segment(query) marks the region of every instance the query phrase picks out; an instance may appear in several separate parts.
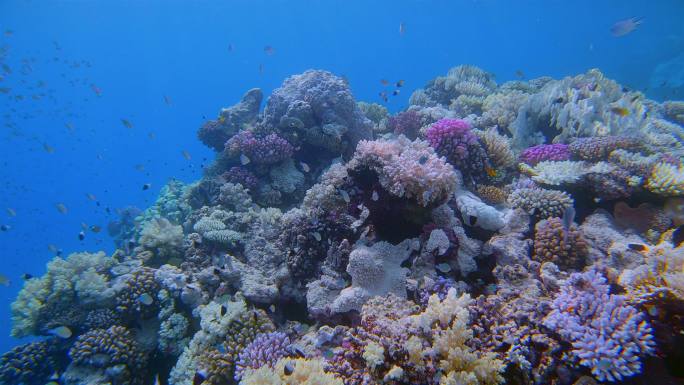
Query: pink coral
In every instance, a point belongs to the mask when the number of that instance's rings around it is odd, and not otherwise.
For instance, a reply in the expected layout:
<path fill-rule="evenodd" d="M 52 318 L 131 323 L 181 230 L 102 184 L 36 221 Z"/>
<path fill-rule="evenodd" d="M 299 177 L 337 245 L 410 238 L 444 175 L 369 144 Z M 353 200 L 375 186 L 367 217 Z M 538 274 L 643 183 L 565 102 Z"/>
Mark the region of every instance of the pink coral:
<path fill-rule="evenodd" d="M 525 149 L 520 156 L 520 160 L 523 162 L 533 166 L 542 161 L 559 161 L 568 160 L 570 157 L 570 152 L 567 144 L 544 144 L 538 145 Z"/>

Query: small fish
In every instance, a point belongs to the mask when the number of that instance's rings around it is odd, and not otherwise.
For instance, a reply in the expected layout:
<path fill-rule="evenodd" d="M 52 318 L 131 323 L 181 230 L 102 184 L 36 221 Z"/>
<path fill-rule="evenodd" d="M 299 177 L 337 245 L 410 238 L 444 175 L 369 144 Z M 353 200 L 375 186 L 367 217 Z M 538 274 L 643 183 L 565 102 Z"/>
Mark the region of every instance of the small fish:
<path fill-rule="evenodd" d="M 684 225 L 681 225 L 675 229 L 672 234 L 672 242 L 674 247 L 676 248 L 680 246 L 684 241 Z"/>
<path fill-rule="evenodd" d="M 48 250 L 54 254 L 56 254 L 60 251 L 59 250 L 56 246 L 52 244 L 48 244 L 47 246 Z"/>
<path fill-rule="evenodd" d="M 142 172 L 145 170 L 145 166 L 142 164 L 136 164 L 134 167 L 137 171 Z"/>
<path fill-rule="evenodd" d="M 95 225 L 91 225 L 89 228 L 91 232 L 97 233 L 101 232 L 102 229 L 101 226 Z"/>
<path fill-rule="evenodd" d="M 267 55 L 271 55 L 275 54 L 275 50 L 272 46 L 268 45 L 264 47 L 264 51 Z"/>
<path fill-rule="evenodd" d="M 371 198 L 372 201 L 378 201 L 379 197 L 378 193 L 374 190 L 372 193 Z"/>
<path fill-rule="evenodd" d="M 264 68 L 263 64 L 259 64 L 258 69 L 259 74 L 263 74 L 264 70 Z"/>
<path fill-rule="evenodd" d="M 228 51 L 231 52 L 232 52 L 234 48 L 231 42 L 230 44 L 229 42 L 228 47 Z"/>
<path fill-rule="evenodd" d="M 150 132 L 148 133 L 148 137 L 150 140 L 154 140 L 156 138 L 156 134 L 154 132 Z"/>
<path fill-rule="evenodd" d="M 485 170 L 487 175 L 491 178 L 492 178 L 496 177 L 498 173 L 497 172 L 495 169 L 489 166 L 485 166 Z"/>
<path fill-rule="evenodd" d="M 11 92 L 11 88 L 3 87 L 4 88 L 0 88 L 0 93 L 5 94 L 9 94 Z"/>
<path fill-rule="evenodd" d="M 321 234 L 318 232 L 313 232 L 312 234 L 314 238 L 315 238 L 317 242 L 320 242 L 322 238 Z"/>
<path fill-rule="evenodd" d="M 25 274 L 22 274 L 21 278 L 24 280 L 29 280 L 33 278 L 33 275 L 32 275 L 28 273 L 23 273 Z"/>
<path fill-rule="evenodd" d="M 339 192 L 345 202 L 348 203 L 350 202 L 350 197 L 347 191 L 343 190 L 340 190 Z"/>
<path fill-rule="evenodd" d="M 151 185 L 152 184 L 147 183 L 143 185 L 142 190 L 144 191 L 150 189 Z"/>
<path fill-rule="evenodd" d="M 60 326 L 50 330 L 48 333 L 56 336 L 63 339 L 67 339 L 71 337 L 73 333 L 72 332 L 70 328 L 66 326 Z"/>
<path fill-rule="evenodd" d="M 284 365 L 283 370 L 284 375 L 289 376 L 293 373 L 294 369 L 294 367 L 292 363 L 288 363 Z"/>
<path fill-rule="evenodd" d="M 11 66 L 10 68 L 9 65 L 3 63 L 2 66 L 3 71 L 7 74 L 11 74 L 12 72 Z"/>
<path fill-rule="evenodd" d="M 184 150 L 181 152 L 183 157 L 187 160 L 191 160 L 191 155 L 188 151 Z"/>
<path fill-rule="evenodd" d="M 78 235 L 78 239 L 81 241 L 83 241 L 85 238 L 85 233 L 84 231 L 80 231 Z"/>
<path fill-rule="evenodd" d="M 270 312 L 273 313 L 276 311 L 276 308 L 274 304 L 271 304 L 269 307 Z"/>
<path fill-rule="evenodd" d="M 403 87 L 405 81 L 403 80 L 399 80 L 398 82 L 397 80 L 396 87 L 400 88 Z"/>
<path fill-rule="evenodd" d="M 43 148 L 47 153 L 52 154 L 56 151 L 55 150 L 54 147 L 51 146 L 46 143 L 44 143 L 43 146 Z"/>
<path fill-rule="evenodd" d="M 242 165 L 246 165 L 250 163 L 251 162 L 250 158 L 243 154 L 241 154 L 240 157 L 240 161 Z"/>
<path fill-rule="evenodd" d="M 7 287 L 8 287 L 11 285 L 11 281 L 7 276 L 0 274 L 0 285 Z"/>
<path fill-rule="evenodd" d="M 613 25 L 610 29 L 611 34 L 615 37 L 621 37 L 629 34 L 637 29 L 643 22 L 642 18 L 633 17 L 628 19 L 622 20 L 615 23 Z"/>
<path fill-rule="evenodd" d="M 138 298 L 139 302 L 146 306 L 148 306 L 152 304 L 153 302 L 153 298 L 150 294 L 146 293 L 142 293 Z"/>
<path fill-rule="evenodd" d="M 207 376 L 206 375 L 203 370 L 198 370 L 195 374 L 193 378 L 193 385 L 199 385 L 203 384 Z"/>
<path fill-rule="evenodd" d="M 163 97 L 165 104 L 170 105 L 172 104 L 172 102 L 169 96 L 165 95 Z"/>
<path fill-rule="evenodd" d="M 96 95 L 96 96 L 100 97 L 102 93 L 102 90 L 94 84 L 91 84 L 91 88 Z"/>
<path fill-rule="evenodd" d="M 627 245 L 628 248 L 632 250 L 642 252 L 646 252 L 648 251 L 648 247 L 646 245 L 640 244 L 631 243 Z"/>
<path fill-rule="evenodd" d="M 8 37 L 12 36 L 14 32 L 13 30 L 7 29 L 6 31 L 5 29 L 4 35 Z"/>
<path fill-rule="evenodd" d="M 558 104 L 566 102 L 564 101 L 566 100 L 562 97 L 559 97 L 553 101 L 553 104 Z"/>
<path fill-rule="evenodd" d="M 55 206 L 58 211 L 62 214 L 67 214 L 68 212 L 68 210 L 66 206 L 62 203 L 57 203 Z"/>
<path fill-rule="evenodd" d="M 158 373 L 155 377 L 154 385 L 160 385 L 161 383 L 159 378 L 159 374 Z"/>
<path fill-rule="evenodd" d="M 75 131 L 74 130 L 74 125 L 72 123 L 68 122 L 66 124 L 65 122 L 65 127 L 71 132 Z"/>
<path fill-rule="evenodd" d="M 575 215 L 575 211 L 574 206 L 570 206 L 565 209 L 562 216 L 562 222 L 564 231 L 563 234 L 563 240 L 567 245 L 567 238 L 570 231 L 571 226 L 573 223 Z"/>
<path fill-rule="evenodd" d="M 222 305 L 220 309 L 220 315 L 223 316 L 227 313 L 227 307 L 224 305 Z"/>
<path fill-rule="evenodd" d="M 515 71 L 515 76 L 519 79 L 524 79 L 525 77 L 525 75 L 523 71 L 519 69 Z"/>
<path fill-rule="evenodd" d="M 88 230 L 88 226 L 85 222 L 81 222 L 80 227 L 81 225 L 82 230 L 84 231 Z"/>
<path fill-rule="evenodd" d="M 300 165 L 303 171 L 307 173 L 310 172 L 310 168 L 309 165 L 303 162 L 300 162 Z"/>
<path fill-rule="evenodd" d="M 438 270 L 443 273 L 448 273 L 452 270 L 450 265 L 446 263 L 441 263 L 435 266 L 437 269 Z"/>
<path fill-rule="evenodd" d="M 0 224 L 0 231 L 6 232 L 10 230 L 11 228 L 11 226 L 6 224 L 2 224 L 1 226 Z"/>
<path fill-rule="evenodd" d="M 380 82 L 383 86 L 387 86 L 389 85 L 389 81 L 385 79 L 381 79 Z"/>
<path fill-rule="evenodd" d="M 406 30 L 405 27 L 405 26 L 404 22 L 400 22 L 399 27 L 399 31 L 400 35 L 404 35 Z"/>
<path fill-rule="evenodd" d="M 122 117 L 121 122 L 125 127 L 130 129 L 133 128 L 133 124 L 129 121 L 130 120 L 124 119 Z"/>
<path fill-rule="evenodd" d="M 398 90 L 394 90 L 392 93 L 393 96 L 396 96 L 400 94 L 400 90 L 396 89 Z"/>
<path fill-rule="evenodd" d="M 630 110 L 624 107 L 613 107 L 609 110 L 613 113 L 622 117 L 624 117 L 630 114 Z"/>
<path fill-rule="evenodd" d="M 97 200 L 96 196 L 90 193 L 86 193 L 86 196 L 88 200 L 93 201 L 97 201 Z"/>
<path fill-rule="evenodd" d="M 477 217 L 473 215 L 469 215 L 468 219 L 470 227 L 471 226 L 475 226 L 476 223 L 478 218 Z"/>
<path fill-rule="evenodd" d="M 6 211 L 9 216 L 14 217 L 17 215 L 15 210 L 12 208 L 6 208 Z"/>
<path fill-rule="evenodd" d="M 384 102 L 388 102 L 388 100 L 387 93 L 383 91 L 384 92 L 380 92 L 379 95 Z"/>

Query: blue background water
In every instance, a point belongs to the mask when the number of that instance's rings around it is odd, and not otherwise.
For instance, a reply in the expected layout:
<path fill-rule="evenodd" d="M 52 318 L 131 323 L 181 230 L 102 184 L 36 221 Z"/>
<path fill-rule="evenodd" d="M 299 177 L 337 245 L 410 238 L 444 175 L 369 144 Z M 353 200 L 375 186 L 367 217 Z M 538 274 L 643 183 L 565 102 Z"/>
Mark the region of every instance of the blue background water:
<path fill-rule="evenodd" d="M 41 275 L 52 254 L 46 245 L 55 244 L 67 254 L 77 250 L 113 250 L 105 230 L 98 234 L 88 232 L 85 241 L 77 240 L 82 223 L 106 226 L 115 208 L 129 205 L 148 206 L 169 177 L 191 182 L 201 176 L 201 166 L 214 155 L 196 139 L 196 130 L 206 117 L 215 117 L 220 107 L 234 104 L 248 88 L 261 87 L 266 95 L 286 77 L 309 68 L 324 68 L 347 77 L 358 100 L 379 102 L 380 79 L 406 80 L 402 93 L 387 104 L 392 112 L 405 107 L 411 91 L 457 64 L 472 63 L 496 74 L 498 82 L 515 79 L 517 69 L 530 78 L 544 75 L 562 77 L 597 67 L 629 87 L 643 89 L 652 98 L 683 99 L 684 74 L 660 74 L 655 84 L 648 84 L 657 65 L 684 54 L 684 3 L 680 0 L 645 2 L 637 0 L 603 1 L 416 1 L 296 1 L 252 0 L 230 1 L 0 1 L 0 6 L 0 32 L 13 31 L 0 37 L 0 45 L 8 49 L 3 61 L 13 69 L 11 75 L 1 73 L 0 88 L 11 88 L 10 94 L 0 94 L 0 223 L 11 225 L 11 231 L 0 233 L 1 273 L 11 278 L 12 286 L 0 288 L 0 348 L 2 352 L 17 342 L 8 337 L 11 323 L 9 305 L 21 287 L 21 273 Z M 617 39 L 609 34 L 612 23 L 632 16 L 644 17 L 644 24 L 633 34 Z M 54 205 L 61 201 L 70 211 L 61 215 Z M 267 56 L 264 46 L 273 46 L 276 53 Z M 7 206 L 16 210 L 16 218 L 5 213 Z M 130 120 L 134 128 L 125 128 L 120 119 Z M 87 193 L 94 194 L 101 205 L 86 198 Z M 193 155 L 190 161 L 181 156 L 183 149 Z M 405 34 L 399 34 L 399 23 L 405 23 Z M 54 153 L 46 152 L 44 143 L 54 148 Z M 141 187 L 148 182 L 153 187 L 146 192 Z M 102 91 L 98 98 L 93 85 Z"/>

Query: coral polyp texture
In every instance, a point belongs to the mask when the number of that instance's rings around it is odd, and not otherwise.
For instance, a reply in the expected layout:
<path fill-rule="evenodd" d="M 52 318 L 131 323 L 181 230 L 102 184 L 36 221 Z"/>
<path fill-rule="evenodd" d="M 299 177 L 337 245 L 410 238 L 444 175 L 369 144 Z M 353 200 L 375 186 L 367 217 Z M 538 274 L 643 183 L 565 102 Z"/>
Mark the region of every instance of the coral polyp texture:
<path fill-rule="evenodd" d="M 237 104 L 223 109 L 199 128 L 196 136 L 216 154 L 197 182 L 170 181 L 147 209 L 124 208 L 107 228 L 117 249 L 113 252 L 81 252 L 53 258 L 42 276 L 26 279 L 11 308 L 13 337 L 35 337 L 0 356 L 0 384 L 265 385 L 278 384 L 391 385 L 559 385 L 604 383 L 647 384 L 681 382 L 684 323 L 684 103 L 675 101 L 658 102 L 625 88 L 596 70 L 558 80 L 547 77 L 496 84 L 494 75 L 472 65 L 458 66 L 413 92 L 408 108 L 397 112 L 375 103 L 357 102 L 346 79 L 321 69 L 290 76 L 265 99 L 260 89 L 248 90 Z"/>

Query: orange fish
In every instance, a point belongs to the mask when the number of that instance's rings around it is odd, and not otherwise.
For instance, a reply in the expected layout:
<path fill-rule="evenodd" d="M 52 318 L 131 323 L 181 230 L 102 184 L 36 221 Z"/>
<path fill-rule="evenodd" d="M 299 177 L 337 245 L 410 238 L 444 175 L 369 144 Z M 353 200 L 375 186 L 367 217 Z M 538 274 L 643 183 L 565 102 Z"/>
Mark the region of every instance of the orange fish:
<path fill-rule="evenodd" d="M 380 82 L 383 86 L 385 86 L 389 85 L 389 81 L 385 79 L 381 79 Z"/>
<path fill-rule="evenodd" d="M 497 171 L 491 167 L 489 166 L 485 166 L 485 170 L 488 176 L 493 178 L 497 176 Z"/>

